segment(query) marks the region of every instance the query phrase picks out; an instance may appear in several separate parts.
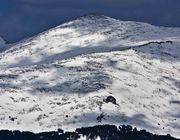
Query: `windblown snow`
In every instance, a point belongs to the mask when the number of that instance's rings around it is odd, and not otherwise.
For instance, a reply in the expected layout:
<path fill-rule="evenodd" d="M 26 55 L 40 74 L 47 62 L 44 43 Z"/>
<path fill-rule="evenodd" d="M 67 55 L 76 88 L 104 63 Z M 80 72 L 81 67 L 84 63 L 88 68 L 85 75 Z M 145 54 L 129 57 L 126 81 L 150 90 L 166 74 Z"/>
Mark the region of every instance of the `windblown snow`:
<path fill-rule="evenodd" d="M 0 54 L 0 129 L 6 129 L 38 132 L 56 130 L 59 128 L 67 130 L 73 130 L 78 127 L 92 126 L 98 124 L 113 124 L 117 125 L 124 124 L 129 124 L 140 129 L 145 129 L 151 132 L 159 134 L 170 134 L 180 138 L 180 54 L 180 28 L 157 27 L 146 23 L 116 20 L 102 15 L 88 15 L 66 23 L 36 36 L 20 42 Z M 116 104 L 104 102 L 108 96 L 113 96 L 116 100 Z"/>

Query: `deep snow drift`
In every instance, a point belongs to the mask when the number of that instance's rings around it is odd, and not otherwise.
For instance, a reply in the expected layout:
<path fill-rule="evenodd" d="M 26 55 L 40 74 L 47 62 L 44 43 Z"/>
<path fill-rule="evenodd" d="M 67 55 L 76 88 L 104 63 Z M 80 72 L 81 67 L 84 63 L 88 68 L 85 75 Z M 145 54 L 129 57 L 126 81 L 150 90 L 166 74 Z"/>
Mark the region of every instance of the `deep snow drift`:
<path fill-rule="evenodd" d="M 141 129 L 146 129 L 151 132 L 159 134 L 165 134 L 169 133 L 174 136 L 179 137 L 180 123 L 180 49 L 180 28 L 174 28 L 157 27 L 144 23 L 117 20 L 101 15 L 88 15 L 66 23 L 36 36 L 20 42 L 0 54 L 0 129 L 14 129 L 37 132 L 56 130 L 59 128 L 66 130 L 71 130 L 78 127 L 100 124 L 113 124 L 117 125 L 124 124 L 129 124 Z M 116 99 L 116 103 L 106 102 L 107 96 L 111 96 Z"/>

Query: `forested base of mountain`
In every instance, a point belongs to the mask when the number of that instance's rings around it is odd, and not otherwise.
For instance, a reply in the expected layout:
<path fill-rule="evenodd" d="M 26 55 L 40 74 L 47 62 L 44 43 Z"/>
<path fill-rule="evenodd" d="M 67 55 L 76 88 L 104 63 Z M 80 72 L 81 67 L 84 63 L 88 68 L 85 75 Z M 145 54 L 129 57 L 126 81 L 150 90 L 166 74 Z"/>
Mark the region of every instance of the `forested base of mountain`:
<path fill-rule="evenodd" d="M 135 128 L 129 125 L 125 126 L 126 125 L 122 125 L 118 127 L 113 125 L 97 125 L 97 126 L 81 128 L 76 129 L 74 132 L 64 132 L 63 130 L 59 129 L 58 131 L 50 132 L 45 132 L 36 134 L 29 132 L 12 131 L 6 130 L 1 130 L 0 133 L 0 140 L 77 140 L 82 138 L 84 139 L 91 140 L 95 140 L 98 138 L 102 140 L 178 140 L 178 139 L 171 137 L 169 134 L 165 135 L 155 135 L 150 133 L 145 130 L 141 130 L 139 131 Z"/>

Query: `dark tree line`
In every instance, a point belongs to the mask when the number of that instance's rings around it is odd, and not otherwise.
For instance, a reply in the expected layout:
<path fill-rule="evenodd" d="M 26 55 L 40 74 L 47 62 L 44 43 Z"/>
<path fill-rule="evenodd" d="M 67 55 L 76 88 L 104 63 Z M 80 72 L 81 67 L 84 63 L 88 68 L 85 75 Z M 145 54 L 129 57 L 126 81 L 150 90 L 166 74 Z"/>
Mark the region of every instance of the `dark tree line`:
<path fill-rule="evenodd" d="M 100 139 L 103 140 L 179 140 L 177 139 L 172 137 L 168 134 L 169 135 L 154 135 L 150 133 L 145 130 L 141 130 L 139 131 L 135 128 L 132 127 L 128 125 L 126 126 L 124 125 L 117 127 L 113 125 L 98 125 L 96 126 L 83 128 L 79 128 L 74 132 L 64 132 L 63 130 L 59 129 L 58 131 L 50 132 L 45 132 L 36 134 L 29 132 L 12 131 L 4 130 L 0 131 L 0 140 L 76 140 L 82 136 L 86 136 L 87 138 L 87 140 L 94 140 L 98 137 L 102 138 Z"/>

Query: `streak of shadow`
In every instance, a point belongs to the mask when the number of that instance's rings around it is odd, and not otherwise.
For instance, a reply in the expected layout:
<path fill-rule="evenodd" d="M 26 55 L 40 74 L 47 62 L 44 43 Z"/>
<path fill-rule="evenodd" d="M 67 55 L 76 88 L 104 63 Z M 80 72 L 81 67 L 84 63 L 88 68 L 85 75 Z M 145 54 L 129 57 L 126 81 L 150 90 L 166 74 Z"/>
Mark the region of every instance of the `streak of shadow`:
<path fill-rule="evenodd" d="M 76 117 L 80 120 L 79 121 L 83 120 L 83 122 L 80 122 L 84 124 L 82 125 L 88 126 L 92 125 L 93 122 L 107 124 L 122 124 L 126 123 L 127 125 L 127 123 L 131 125 L 152 130 L 156 130 L 157 128 L 152 125 L 151 124 L 151 123 L 146 121 L 146 117 L 145 114 L 135 114 L 132 116 L 127 116 L 126 114 L 122 113 L 116 114 L 112 114 L 107 112 L 103 113 L 103 115 L 100 114 L 102 114 L 100 111 L 99 115 L 98 113 L 91 112 L 93 113 L 85 113 L 79 116 Z M 97 120 L 99 119 L 99 116 L 102 116 L 101 121 Z M 71 121 L 70 119 L 69 121 Z M 78 120 L 77 121 L 78 123 Z"/>

